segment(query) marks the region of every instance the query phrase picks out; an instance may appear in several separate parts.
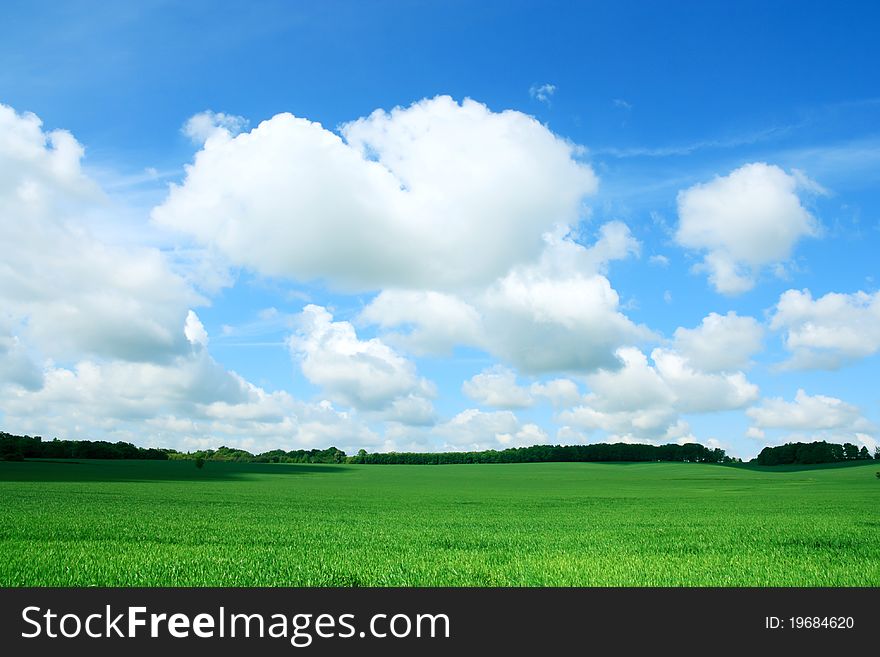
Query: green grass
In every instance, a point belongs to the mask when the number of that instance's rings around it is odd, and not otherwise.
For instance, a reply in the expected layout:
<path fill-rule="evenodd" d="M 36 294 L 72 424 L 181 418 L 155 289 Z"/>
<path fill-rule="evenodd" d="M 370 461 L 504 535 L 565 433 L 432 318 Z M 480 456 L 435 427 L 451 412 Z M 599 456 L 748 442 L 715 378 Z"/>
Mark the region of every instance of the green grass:
<path fill-rule="evenodd" d="M 438 466 L 270 465 L 208 462 L 201 471 L 190 462 L 83 461 L 78 463 L 40 462 L 0 463 L 0 586 L 704 586 L 880 586 L 880 481 L 874 475 L 880 464 L 778 471 L 694 464 L 534 464 Z"/>

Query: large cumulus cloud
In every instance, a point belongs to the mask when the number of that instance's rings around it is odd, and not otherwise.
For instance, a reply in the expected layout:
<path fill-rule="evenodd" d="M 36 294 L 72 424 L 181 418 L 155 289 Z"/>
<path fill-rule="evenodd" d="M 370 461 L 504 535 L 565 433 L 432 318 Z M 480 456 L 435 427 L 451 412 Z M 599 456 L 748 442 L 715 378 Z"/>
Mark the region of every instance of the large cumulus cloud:
<path fill-rule="evenodd" d="M 386 112 L 382 110 L 342 126 L 338 134 L 304 118 L 282 113 L 235 137 L 224 127 L 198 131 L 207 138 L 181 185 L 173 186 L 166 201 L 152 212 L 156 222 L 192 234 L 197 240 L 217 247 L 233 261 L 265 274 L 286 276 L 302 280 L 321 279 L 349 289 L 378 289 L 384 287 L 448 288 L 487 283 L 506 272 L 513 264 L 534 258 L 542 250 L 542 234 L 558 225 L 574 225 L 581 218 L 583 198 L 596 190 L 597 178 L 589 166 L 578 159 L 578 148 L 555 135 L 531 117 L 515 111 L 493 112 L 481 103 L 467 99 L 460 104 L 445 95 Z"/>

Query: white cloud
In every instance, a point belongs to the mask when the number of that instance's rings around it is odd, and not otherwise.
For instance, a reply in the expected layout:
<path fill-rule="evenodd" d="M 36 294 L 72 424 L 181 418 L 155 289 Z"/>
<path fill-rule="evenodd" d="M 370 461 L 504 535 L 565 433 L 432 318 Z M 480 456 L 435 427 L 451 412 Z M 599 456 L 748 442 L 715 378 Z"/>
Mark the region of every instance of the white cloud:
<path fill-rule="evenodd" d="M 532 405 L 534 400 L 528 389 L 518 385 L 516 381 L 516 375 L 514 371 L 504 367 L 498 366 L 485 370 L 462 384 L 462 392 L 480 405 L 507 409 L 524 408 Z"/>
<path fill-rule="evenodd" d="M 393 450 L 394 446 L 370 429 L 352 413 L 337 410 L 328 401 L 317 404 L 296 404 L 299 408 L 293 439 L 300 444 L 322 449 L 334 444 L 348 453 L 354 453 L 361 448 L 369 448 L 374 450 L 380 446 L 385 449 Z"/>
<path fill-rule="evenodd" d="M 620 348 L 617 354 L 623 366 L 615 370 L 601 370 L 586 377 L 591 392 L 584 397 L 581 404 L 559 414 L 558 421 L 571 428 L 589 431 L 603 430 L 614 440 L 661 442 L 695 440 L 687 423 L 678 416 L 682 413 L 705 413 L 742 408 L 758 398 L 758 388 L 747 380 L 742 372 L 718 374 L 696 370 L 682 355 L 667 349 L 653 349 L 650 364 L 646 355 L 636 348 Z"/>
<path fill-rule="evenodd" d="M 631 411 L 599 411 L 589 405 L 579 406 L 560 414 L 559 419 L 571 431 L 575 431 L 571 425 L 577 429 L 586 431 L 588 435 L 597 430 L 605 431 L 609 442 L 651 443 L 663 443 L 676 442 L 682 439 L 693 441 L 688 423 L 678 418 L 673 410 L 658 407 Z"/>
<path fill-rule="evenodd" d="M 194 115 L 187 120 L 181 131 L 195 143 L 201 145 L 213 137 L 227 138 L 237 135 L 247 127 L 249 122 L 244 117 L 222 113 L 216 113 L 209 110 Z"/>
<path fill-rule="evenodd" d="M 781 398 L 767 398 L 759 405 L 745 411 L 754 424 L 749 431 L 763 438 L 765 429 L 791 431 L 796 432 L 780 438 L 777 442 L 824 440 L 835 442 L 854 442 L 871 447 L 876 444 L 874 435 L 876 428 L 862 413 L 859 408 L 838 398 L 820 395 L 809 396 L 803 389 L 798 389 L 793 402 L 788 402 Z"/>
<path fill-rule="evenodd" d="M 532 384 L 529 389 L 532 396 L 546 398 L 553 406 L 560 407 L 565 407 L 574 405 L 580 400 L 581 394 L 577 384 L 570 379 L 554 379 L 543 383 L 537 382 Z"/>
<path fill-rule="evenodd" d="M 0 195 L 5 210 L 9 209 L 7 204 L 18 205 L 32 212 L 38 212 L 65 195 L 75 198 L 91 198 L 97 193 L 97 187 L 81 172 L 80 161 L 84 152 L 82 147 L 70 133 L 64 130 L 43 131 L 41 120 L 32 113 L 17 114 L 12 107 L 0 104 Z"/>
<path fill-rule="evenodd" d="M 476 451 L 489 449 L 500 444 L 498 436 L 506 436 L 517 431 L 519 423 L 515 415 L 510 411 L 483 412 L 477 409 L 465 409 L 446 422 L 439 424 L 433 429 L 433 434 L 446 441 L 444 447 L 460 450 Z"/>
<path fill-rule="evenodd" d="M 613 261 L 626 259 L 632 256 L 638 257 L 641 252 L 641 243 L 634 238 L 626 224 L 620 221 L 612 220 L 600 226 L 598 239 L 583 252 L 571 241 L 557 238 L 555 246 L 558 251 L 552 255 L 558 258 L 564 253 L 563 248 L 568 252 L 568 257 L 572 260 L 571 269 L 593 270 L 603 273 L 607 272 L 608 264 Z"/>
<path fill-rule="evenodd" d="M 837 398 L 819 395 L 811 396 L 806 394 L 803 389 L 798 389 L 794 402 L 787 402 L 780 398 L 769 398 L 764 400 L 762 405 L 748 409 L 747 414 L 753 421 L 755 426 L 762 429 L 773 428 L 803 430 L 849 429 L 856 431 L 868 431 L 873 427 L 862 415 L 858 408 Z"/>
<path fill-rule="evenodd" d="M 654 336 L 646 327 L 636 325 L 620 312 L 619 297 L 606 277 L 596 272 L 605 267 L 609 259 L 620 258 L 633 251 L 634 241 L 616 225 L 612 229 L 604 231 L 594 247 L 586 248 L 570 240 L 549 236 L 547 246 L 539 263 L 516 267 L 487 290 L 478 303 L 483 312 L 485 327 L 492 340 L 486 345 L 490 352 L 528 373 L 565 371 L 581 372 L 615 364 L 614 351 L 621 345 L 645 341 Z"/>
<path fill-rule="evenodd" d="M 432 433 L 433 428 L 423 425 L 406 424 L 388 421 L 383 435 L 384 441 L 381 447 L 381 451 L 413 452 L 438 452 L 438 445 Z"/>
<path fill-rule="evenodd" d="M 656 254 L 649 257 L 649 263 L 656 266 L 665 268 L 669 266 L 669 259 L 667 256 L 660 254 Z"/>
<path fill-rule="evenodd" d="M 615 369 L 602 370 L 588 377 L 588 385 L 592 392 L 593 406 L 603 411 L 631 411 L 643 408 L 660 407 L 670 407 L 674 399 L 674 395 L 655 368 L 650 365 L 646 356 L 637 348 L 622 348 L 616 353 L 623 366 Z"/>
<path fill-rule="evenodd" d="M 384 329 L 407 325 L 413 328 L 406 334 L 392 332 L 386 334 L 385 340 L 415 354 L 448 354 L 456 344 L 481 345 L 484 341 L 484 330 L 479 312 L 470 304 L 451 294 L 429 291 L 383 290 L 364 308 L 359 317 L 360 321 L 379 326 Z"/>
<path fill-rule="evenodd" d="M 379 419 L 410 427 L 417 426 L 430 426 L 436 423 L 436 412 L 430 400 L 416 393 L 411 393 L 403 397 L 398 397 L 393 400 L 389 409 L 378 414 Z"/>
<path fill-rule="evenodd" d="M 710 412 L 742 408 L 758 398 L 758 387 L 748 381 L 742 372 L 737 372 L 720 374 L 704 372 L 693 368 L 687 360 L 675 352 L 656 348 L 651 355 L 657 371 L 674 396 L 676 409 L 680 412 L 687 413 Z"/>
<path fill-rule="evenodd" d="M 209 340 L 207 332 L 197 315 L 194 311 L 189 310 L 185 321 L 184 330 L 184 334 L 189 343 L 193 345 L 199 345 L 203 347 L 207 346 Z"/>
<path fill-rule="evenodd" d="M 0 306 L 21 330 L 17 336 L 45 357 L 76 359 L 84 354 L 133 360 L 167 359 L 185 348 L 186 342 L 180 330 L 188 306 L 202 301 L 182 278 L 174 273 L 162 253 L 157 249 L 109 244 L 98 239 L 91 230 L 90 222 L 96 213 L 108 211 L 107 201 L 95 184 L 84 175 L 79 164 L 84 150 L 69 133 L 62 131 L 43 132 L 39 119 L 31 114 L 20 115 L 0 104 L 0 233 L 0 243 L 15 247 L 5 248 L 0 273 Z"/>
<path fill-rule="evenodd" d="M 546 432 L 540 427 L 533 423 L 525 424 L 514 433 L 500 434 L 496 435 L 496 438 L 500 444 L 500 448 L 525 447 L 543 444 L 548 444 L 549 438 Z"/>
<path fill-rule="evenodd" d="M 383 291 L 365 308 L 359 319 L 387 328 L 402 326 L 409 328 L 410 333 L 389 335 L 389 341 L 420 353 L 449 350 L 456 344 L 481 348 L 523 372 L 532 374 L 560 371 L 582 372 L 616 364 L 614 352 L 619 346 L 652 339 L 652 332 L 631 322 L 620 310 L 619 297 L 604 274 L 610 261 L 638 253 L 639 245 L 622 222 L 611 222 L 600 227 L 596 242 L 587 248 L 560 232 L 545 234 L 545 248 L 537 262 L 515 267 L 488 288 L 465 290 L 456 295 L 425 292 Z"/>
<path fill-rule="evenodd" d="M 585 433 L 577 430 L 569 426 L 563 426 L 558 428 L 554 442 L 554 444 L 564 445 L 585 444 L 590 443 L 590 438 L 589 433 Z"/>
<path fill-rule="evenodd" d="M 517 263 L 533 259 L 543 248 L 543 234 L 558 225 L 574 226 L 581 216 L 583 198 L 596 190 L 598 180 L 589 166 L 576 160 L 579 149 L 553 134 L 533 118 L 515 111 L 494 112 L 469 98 L 460 104 L 443 95 L 388 112 L 380 111 L 341 127 L 341 137 L 308 120 L 283 113 L 236 137 L 215 133 L 196 156 L 182 185 L 172 186 L 167 200 L 152 212 L 157 223 L 192 234 L 200 242 L 214 246 L 234 262 L 265 274 L 305 280 L 320 279 L 351 289 L 408 288 L 443 289 L 490 282 Z"/>
<path fill-rule="evenodd" d="M 123 440 L 146 446 L 164 446 L 189 450 L 227 445 L 255 451 L 320 447 L 334 444 L 348 451 L 381 444 L 381 439 L 351 414 L 334 409 L 330 403 L 304 404 L 282 391 L 269 393 L 226 370 L 202 349 L 163 364 L 115 361 L 107 363 L 83 361 L 71 368 L 51 367 L 45 371 L 45 384 L 38 390 L 13 389 L 4 391 L 4 424 L 7 431 L 72 438 Z"/>
<path fill-rule="evenodd" d="M 789 175 L 779 167 L 762 163 L 751 163 L 743 166 L 727 175 L 682 191 L 678 195 L 679 225 L 674 239 L 682 246 L 704 252 L 704 259 L 701 268 L 708 271 L 710 281 L 717 291 L 726 294 L 739 294 L 752 288 L 763 267 L 788 260 L 795 245 L 802 237 L 819 235 L 819 225 L 813 216 L 804 208 L 798 195 L 798 190 L 813 193 L 817 191 L 816 185 L 806 185 L 803 174 Z"/>
<path fill-rule="evenodd" d="M 298 360 L 303 373 L 309 381 L 319 386 L 335 401 L 360 410 L 377 411 L 392 409 L 394 418 L 399 420 L 410 415 L 404 407 L 408 406 L 411 413 L 413 402 L 410 397 L 423 398 L 434 396 L 433 384 L 418 377 L 413 363 L 400 355 L 379 339 L 359 340 L 352 324 L 344 321 L 334 322 L 331 314 L 323 307 L 309 304 L 303 310 L 298 331 L 290 337 L 288 342 L 292 355 Z M 399 406 L 394 409 L 395 401 Z"/>
<path fill-rule="evenodd" d="M 448 449 L 458 451 L 479 451 L 491 449 L 502 449 L 539 444 L 547 444 L 549 440 L 547 434 L 535 424 L 526 424 L 521 426 L 516 416 L 510 411 L 483 412 L 477 409 L 466 409 L 444 423 L 435 426 L 431 433 L 445 442 L 440 449 Z"/>
<path fill-rule="evenodd" d="M 503 366 L 497 365 L 483 371 L 462 384 L 462 390 L 468 397 L 482 405 L 505 409 L 528 408 L 543 399 L 549 401 L 554 407 L 564 407 L 574 405 L 582 398 L 576 383 L 569 379 L 555 379 L 544 382 L 536 381 L 527 387 L 516 383 L 516 372 Z"/>
<path fill-rule="evenodd" d="M 85 430 L 92 425 L 107 426 L 118 421 L 142 420 L 162 414 L 192 414 L 197 406 L 220 402 L 234 405 L 245 402 L 248 397 L 246 385 L 240 378 L 227 372 L 205 353 L 201 351 L 187 356 L 178 356 L 171 362 L 162 364 L 113 361 L 106 363 L 84 360 L 69 368 L 50 366 L 45 372 L 45 384 L 39 389 L 31 392 L 17 391 L 5 394 L 4 409 L 8 422 L 30 418 L 50 424 L 59 424 L 59 435 L 69 435 L 71 431 Z M 53 422 L 57 418 L 64 419 L 64 423 Z"/>
<path fill-rule="evenodd" d="M 760 323 L 752 317 L 738 315 L 732 311 L 723 316 L 712 312 L 702 320 L 700 325 L 693 329 L 677 328 L 674 335 L 674 348 L 681 354 L 695 367 L 702 370 L 712 372 L 739 370 L 747 368 L 753 355 L 761 351 L 764 331 Z"/>
<path fill-rule="evenodd" d="M 529 90 L 529 95 L 533 98 L 543 103 L 549 104 L 551 98 L 555 93 L 557 89 L 555 85 L 548 83 L 540 85 L 533 85 Z"/>
<path fill-rule="evenodd" d="M 613 349 L 620 344 L 645 337 L 630 321 L 617 311 L 618 296 L 604 277 L 553 280 L 528 274 L 524 277 L 515 274 L 505 279 L 488 297 L 487 322 L 491 334 L 498 337 L 492 348 L 497 355 L 527 372 L 587 371 L 612 363 Z"/>
<path fill-rule="evenodd" d="M 783 367 L 795 369 L 834 369 L 863 357 L 867 357 L 880 351 L 880 292 L 869 294 L 860 291 L 853 294 L 829 293 L 814 300 L 809 290 L 789 290 L 781 295 L 770 324 L 772 330 L 785 331 L 784 344 L 792 354 Z"/>
<path fill-rule="evenodd" d="M 765 430 L 752 426 L 747 429 L 745 433 L 746 437 L 758 440 L 764 440 L 766 436 Z"/>

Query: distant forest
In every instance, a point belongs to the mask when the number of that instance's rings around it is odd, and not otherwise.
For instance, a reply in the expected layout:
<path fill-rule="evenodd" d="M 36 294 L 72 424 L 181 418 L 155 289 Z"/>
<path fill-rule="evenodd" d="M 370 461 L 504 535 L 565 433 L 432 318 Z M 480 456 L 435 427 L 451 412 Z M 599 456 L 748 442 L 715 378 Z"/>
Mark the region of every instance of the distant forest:
<path fill-rule="evenodd" d="M 203 450 L 185 453 L 165 448 L 142 448 L 126 442 L 115 442 L 80 440 L 61 440 L 43 441 L 41 437 L 21 436 L 0 432 L 0 460 L 22 460 L 30 458 L 57 459 L 133 459 L 156 460 L 194 460 L 199 458 L 209 461 L 220 461 L 292 463 L 345 463 L 348 457 L 344 452 L 336 448 L 285 451 L 275 450 L 256 455 L 246 451 L 223 446 L 216 450 Z"/>
<path fill-rule="evenodd" d="M 739 459 L 729 457 L 722 449 L 712 449 L 696 443 L 655 445 L 619 443 L 562 446 L 540 445 L 536 446 L 471 452 L 412 453 L 404 452 L 369 453 L 362 449 L 353 457 L 334 447 L 306 450 L 273 450 L 258 454 L 223 446 L 215 450 L 202 450 L 186 453 L 164 448 L 141 448 L 129 443 L 80 440 L 59 440 L 43 441 L 40 436 L 21 436 L 0 432 L 0 460 L 12 461 L 28 459 L 128 459 L 224 461 L 264 463 L 306 463 L 413 464 L 437 465 L 443 464 L 551 462 L 650 462 L 654 461 L 716 463 L 740 463 Z M 792 443 L 776 447 L 765 447 L 751 463 L 763 465 L 812 464 L 872 459 L 868 449 L 848 443 L 842 445 L 824 442 Z M 876 450 L 874 458 L 880 459 L 880 450 Z"/>
<path fill-rule="evenodd" d="M 870 460 L 872 456 L 865 446 L 859 447 L 850 443 L 838 444 L 823 441 L 808 443 L 790 443 L 775 447 L 765 447 L 752 462 L 759 465 L 814 464 L 861 460 Z M 880 459 L 880 448 L 875 449 L 874 459 Z"/>
<path fill-rule="evenodd" d="M 443 464 L 488 463 L 558 462 L 646 462 L 655 461 L 721 463 L 734 462 L 722 449 L 711 449 L 696 443 L 670 444 L 659 446 L 623 443 L 603 444 L 556 446 L 545 445 L 473 452 L 401 453 L 368 453 L 362 449 L 349 461 L 353 463 L 378 464 Z"/>

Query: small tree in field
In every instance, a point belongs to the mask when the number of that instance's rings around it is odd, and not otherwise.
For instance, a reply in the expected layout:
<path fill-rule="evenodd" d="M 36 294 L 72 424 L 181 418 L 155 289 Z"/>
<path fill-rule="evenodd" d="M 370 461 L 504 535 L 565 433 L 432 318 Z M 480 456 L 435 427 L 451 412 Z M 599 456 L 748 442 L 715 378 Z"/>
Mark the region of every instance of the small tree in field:
<path fill-rule="evenodd" d="M 195 465 L 198 469 L 202 469 L 205 463 L 205 459 L 204 458 L 200 456 L 195 459 Z"/>

